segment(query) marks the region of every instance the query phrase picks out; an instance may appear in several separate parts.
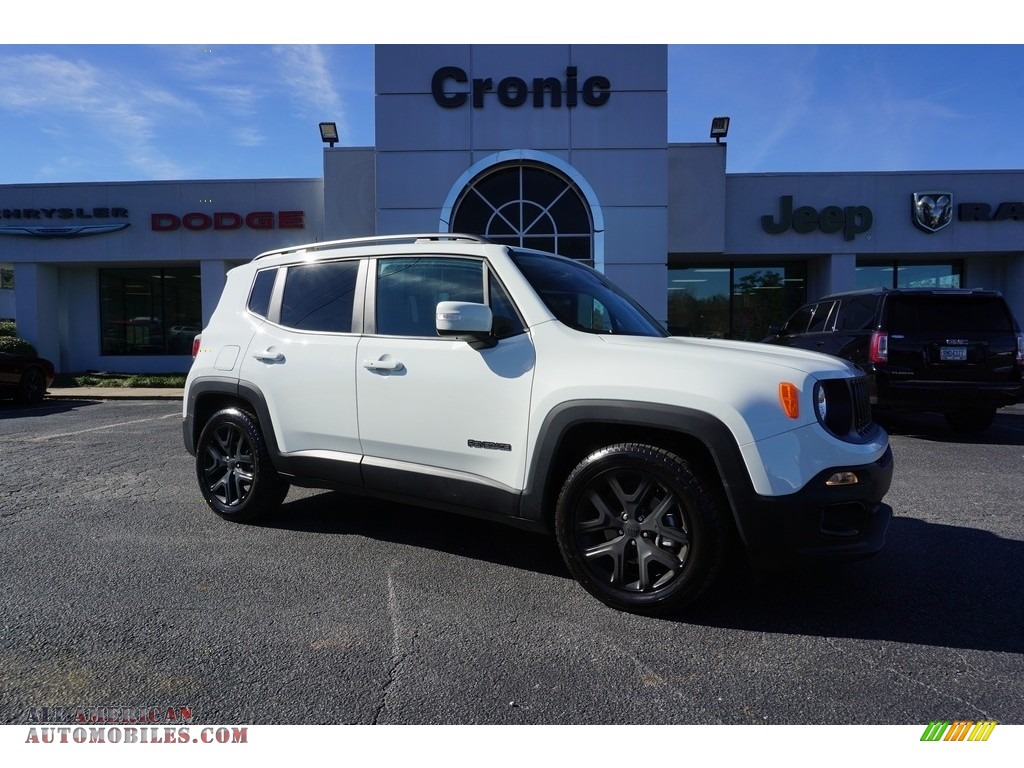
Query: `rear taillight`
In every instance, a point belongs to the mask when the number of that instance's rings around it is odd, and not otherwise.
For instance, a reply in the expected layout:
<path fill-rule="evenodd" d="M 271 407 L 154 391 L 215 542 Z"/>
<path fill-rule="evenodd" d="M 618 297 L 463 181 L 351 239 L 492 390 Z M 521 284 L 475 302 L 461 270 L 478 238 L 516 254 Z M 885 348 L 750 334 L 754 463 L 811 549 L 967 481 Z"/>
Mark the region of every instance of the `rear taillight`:
<path fill-rule="evenodd" d="M 887 362 L 888 356 L 888 333 L 881 331 L 874 331 L 871 337 L 869 356 L 870 362 L 875 363 L 883 363 Z"/>
<path fill-rule="evenodd" d="M 1024 365 L 1024 333 L 1017 333 L 1017 361 L 1019 365 Z"/>
<path fill-rule="evenodd" d="M 201 334 L 195 336 L 193 340 L 192 351 L 192 355 L 193 359 L 197 357 L 201 344 Z"/>

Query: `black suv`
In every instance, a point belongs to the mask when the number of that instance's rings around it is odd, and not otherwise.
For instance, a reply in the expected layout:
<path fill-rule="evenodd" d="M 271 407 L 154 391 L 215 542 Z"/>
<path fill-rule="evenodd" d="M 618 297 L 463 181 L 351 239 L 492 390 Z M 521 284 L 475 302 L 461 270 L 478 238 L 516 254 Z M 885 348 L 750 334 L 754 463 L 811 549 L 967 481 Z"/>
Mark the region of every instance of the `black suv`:
<path fill-rule="evenodd" d="M 991 424 L 997 409 L 1024 399 L 1021 370 L 1024 365 L 1024 337 L 1003 296 L 995 291 L 975 289 L 879 289 L 833 294 L 799 308 L 781 327 L 773 327 L 764 342 L 818 351 L 847 359 L 862 368 L 869 376 L 872 405 L 894 409 L 942 412 L 953 429 L 963 432 L 981 432 Z"/>

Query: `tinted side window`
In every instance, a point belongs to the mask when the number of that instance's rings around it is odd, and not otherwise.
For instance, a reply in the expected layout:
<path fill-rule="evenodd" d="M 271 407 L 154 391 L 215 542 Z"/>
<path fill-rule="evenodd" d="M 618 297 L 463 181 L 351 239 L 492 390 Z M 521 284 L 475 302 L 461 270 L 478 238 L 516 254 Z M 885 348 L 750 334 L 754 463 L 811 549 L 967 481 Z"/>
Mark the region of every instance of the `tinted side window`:
<path fill-rule="evenodd" d="M 876 308 L 878 299 L 874 296 L 862 296 L 843 300 L 838 315 L 836 326 L 837 331 L 867 330 L 873 327 Z"/>
<path fill-rule="evenodd" d="M 807 329 L 807 333 L 819 333 L 828 330 L 830 327 L 827 322 L 832 312 L 835 302 L 829 301 L 817 304 Z"/>
<path fill-rule="evenodd" d="M 295 329 L 325 332 L 351 332 L 355 287 L 359 266 L 357 261 L 341 261 L 314 264 L 296 265 L 288 268 L 281 308 L 280 321 L 282 325 Z"/>
<path fill-rule="evenodd" d="M 806 332 L 811 320 L 816 305 L 807 305 L 797 310 L 786 322 L 785 327 L 788 332 L 794 334 L 802 333 Z"/>
<path fill-rule="evenodd" d="M 376 333 L 386 335 L 436 337 L 436 304 L 442 301 L 459 301 L 484 303 L 484 271 L 482 262 L 470 259 L 426 257 L 400 257 L 379 260 L 377 264 L 376 301 Z"/>
<path fill-rule="evenodd" d="M 248 303 L 248 309 L 259 316 L 266 317 L 269 310 L 269 305 L 277 273 L 277 268 L 263 270 L 258 272 L 252 287 Z"/>

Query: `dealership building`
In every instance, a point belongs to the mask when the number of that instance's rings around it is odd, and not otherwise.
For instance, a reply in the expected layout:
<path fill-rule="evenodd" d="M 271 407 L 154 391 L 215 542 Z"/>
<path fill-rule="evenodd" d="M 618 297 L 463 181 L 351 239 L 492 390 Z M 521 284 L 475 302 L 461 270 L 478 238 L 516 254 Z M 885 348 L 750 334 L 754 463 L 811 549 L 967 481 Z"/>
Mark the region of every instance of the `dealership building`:
<path fill-rule="evenodd" d="M 1018 317 L 1024 317 L 1024 171 L 727 174 L 727 139 L 681 144 L 668 142 L 668 51 L 665 45 L 377 45 L 374 147 L 324 146 L 322 178 L 0 185 L 0 318 L 15 318 L 19 334 L 64 371 L 174 372 L 188 370 L 192 336 L 210 319 L 229 269 L 263 251 L 313 241 L 414 232 L 468 232 L 505 243 L 553 251 L 591 264 L 636 297 L 675 334 L 760 340 L 802 302 L 829 292 L 876 286 L 982 287 L 1002 290 Z"/>

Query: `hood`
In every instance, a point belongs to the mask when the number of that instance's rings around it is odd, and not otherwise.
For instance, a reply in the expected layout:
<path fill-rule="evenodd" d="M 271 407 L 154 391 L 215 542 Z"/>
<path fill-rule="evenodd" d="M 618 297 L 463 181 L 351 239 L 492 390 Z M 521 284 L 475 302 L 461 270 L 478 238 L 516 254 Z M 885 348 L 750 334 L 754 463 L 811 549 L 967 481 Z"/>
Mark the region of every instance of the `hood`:
<path fill-rule="evenodd" d="M 830 355 L 801 349 L 751 342 L 685 337 L 650 337 L 599 335 L 599 339 L 608 344 L 643 349 L 651 353 L 698 356 L 705 362 L 718 357 L 723 363 L 740 364 L 745 360 L 786 368 L 806 374 L 827 378 L 862 375 L 862 371 L 850 362 Z"/>

